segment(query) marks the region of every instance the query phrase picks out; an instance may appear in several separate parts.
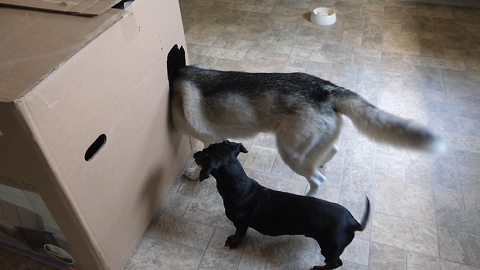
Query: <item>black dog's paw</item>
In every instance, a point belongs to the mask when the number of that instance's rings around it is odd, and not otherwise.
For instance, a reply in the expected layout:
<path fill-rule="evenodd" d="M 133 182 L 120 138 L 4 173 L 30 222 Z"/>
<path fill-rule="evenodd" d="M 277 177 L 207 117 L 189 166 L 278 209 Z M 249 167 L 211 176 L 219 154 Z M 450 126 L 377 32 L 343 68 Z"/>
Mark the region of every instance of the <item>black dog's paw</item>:
<path fill-rule="evenodd" d="M 225 243 L 225 246 L 227 246 L 231 249 L 238 247 L 238 246 L 241 242 L 243 237 L 236 235 L 232 235 L 228 237 Z"/>
<path fill-rule="evenodd" d="M 329 270 L 337 268 L 343 265 L 343 261 L 339 258 L 335 263 L 334 265 L 328 264 L 327 264 L 323 266 L 315 266 L 309 270 Z"/>
<path fill-rule="evenodd" d="M 315 266 L 311 269 L 309 270 L 330 270 L 333 268 L 327 268 L 327 265 L 323 265 L 325 266 Z"/>

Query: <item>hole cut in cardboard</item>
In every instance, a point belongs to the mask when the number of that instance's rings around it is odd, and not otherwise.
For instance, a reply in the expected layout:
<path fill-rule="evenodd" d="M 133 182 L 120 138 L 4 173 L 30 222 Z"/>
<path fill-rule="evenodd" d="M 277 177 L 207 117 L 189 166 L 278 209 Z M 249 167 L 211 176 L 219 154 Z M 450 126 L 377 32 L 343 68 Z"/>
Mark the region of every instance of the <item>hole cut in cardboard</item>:
<path fill-rule="evenodd" d="M 87 150 L 84 157 L 85 159 L 85 161 L 90 161 L 100 150 L 105 144 L 107 140 L 107 138 L 105 134 L 101 134 L 90 146 Z"/>

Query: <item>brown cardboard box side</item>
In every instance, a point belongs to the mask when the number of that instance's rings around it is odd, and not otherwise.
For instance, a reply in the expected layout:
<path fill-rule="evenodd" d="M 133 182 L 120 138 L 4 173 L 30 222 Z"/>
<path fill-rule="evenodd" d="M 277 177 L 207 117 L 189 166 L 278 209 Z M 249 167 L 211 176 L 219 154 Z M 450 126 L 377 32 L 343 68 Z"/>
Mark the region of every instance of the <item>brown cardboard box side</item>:
<path fill-rule="evenodd" d="M 185 46 L 178 2 L 174 0 L 162 1 L 137 0 L 127 9 L 132 13 L 121 19 L 60 65 L 31 90 L 11 103 L 0 101 L 0 129 L 4 134 L 0 139 L 0 177 L 14 186 L 35 186 L 35 191 L 40 193 L 72 247 L 76 256 L 82 261 L 83 269 L 120 269 L 124 266 L 183 165 L 191 150 L 189 138 L 181 135 L 172 128 L 169 117 L 168 86 L 166 75 L 166 55 L 174 44 Z M 85 151 L 100 134 L 106 134 L 107 142 L 89 162 L 84 159 Z M 11 140 L 11 132 L 21 132 L 17 138 Z M 12 144 L 1 144 L 8 137 Z M 3 151 L 13 153 L 7 157 L 3 155 Z"/>
<path fill-rule="evenodd" d="M 58 12 L 86 16 L 94 16 L 102 14 L 116 4 L 122 0 L 88 0 L 90 1 L 81 0 L 50 1 L 26 0 L 0 0 L 0 5 L 39 10 L 54 12 Z"/>
<path fill-rule="evenodd" d="M 112 25 L 129 14 L 123 10 L 112 9 L 99 16 L 90 18 L 19 9 L 0 7 L 0 101 L 13 101 L 21 97 L 38 84 L 41 80 L 102 33 Z"/>

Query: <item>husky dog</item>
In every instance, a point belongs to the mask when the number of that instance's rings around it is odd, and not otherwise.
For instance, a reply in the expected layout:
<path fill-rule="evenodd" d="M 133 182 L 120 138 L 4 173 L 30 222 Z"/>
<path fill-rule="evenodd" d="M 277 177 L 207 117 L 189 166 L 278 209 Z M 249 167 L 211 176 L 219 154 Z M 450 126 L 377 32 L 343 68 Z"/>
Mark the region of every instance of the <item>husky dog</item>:
<path fill-rule="evenodd" d="M 170 102 L 173 124 L 178 130 L 203 142 L 205 147 L 227 139 L 251 137 L 261 132 L 270 132 L 275 134 L 278 151 L 284 162 L 294 171 L 307 179 L 310 186 L 307 196 L 316 196 L 326 179 L 317 168 L 324 165 L 334 156 L 338 149 L 334 142 L 339 135 L 342 124 L 342 115 L 349 117 L 361 133 L 376 141 L 403 147 L 441 153 L 446 153 L 446 148 L 442 140 L 426 128 L 414 122 L 397 117 L 374 106 L 354 92 L 314 76 L 302 73 L 252 73 L 215 70 L 193 66 L 186 66 L 184 47 L 179 48 L 175 45 L 169 53 L 167 61 L 168 76 L 170 84 L 171 98 Z M 197 166 L 186 171 L 186 176 L 193 180 L 198 179 L 201 168 Z"/>

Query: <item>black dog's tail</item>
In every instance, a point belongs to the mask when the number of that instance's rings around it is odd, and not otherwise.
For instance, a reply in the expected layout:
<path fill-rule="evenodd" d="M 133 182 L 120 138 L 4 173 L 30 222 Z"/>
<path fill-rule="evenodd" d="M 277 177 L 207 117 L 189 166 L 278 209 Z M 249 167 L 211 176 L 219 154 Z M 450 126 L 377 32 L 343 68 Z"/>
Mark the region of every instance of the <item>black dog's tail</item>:
<path fill-rule="evenodd" d="M 169 82 L 171 83 L 173 79 L 174 79 L 176 75 L 178 70 L 186 66 L 186 57 L 184 49 L 182 45 L 179 49 L 177 44 L 175 44 L 169 52 L 167 58 L 167 70 Z"/>
<path fill-rule="evenodd" d="M 361 223 L 359 223 L 357 229 L 356 227 L 356 231 L 363 231 L 366 226 L 367 223 L 369 218 L 370 212 L 370 202 L 367 196 L 366 198 L 366 209 L 363 217 Z"/>

